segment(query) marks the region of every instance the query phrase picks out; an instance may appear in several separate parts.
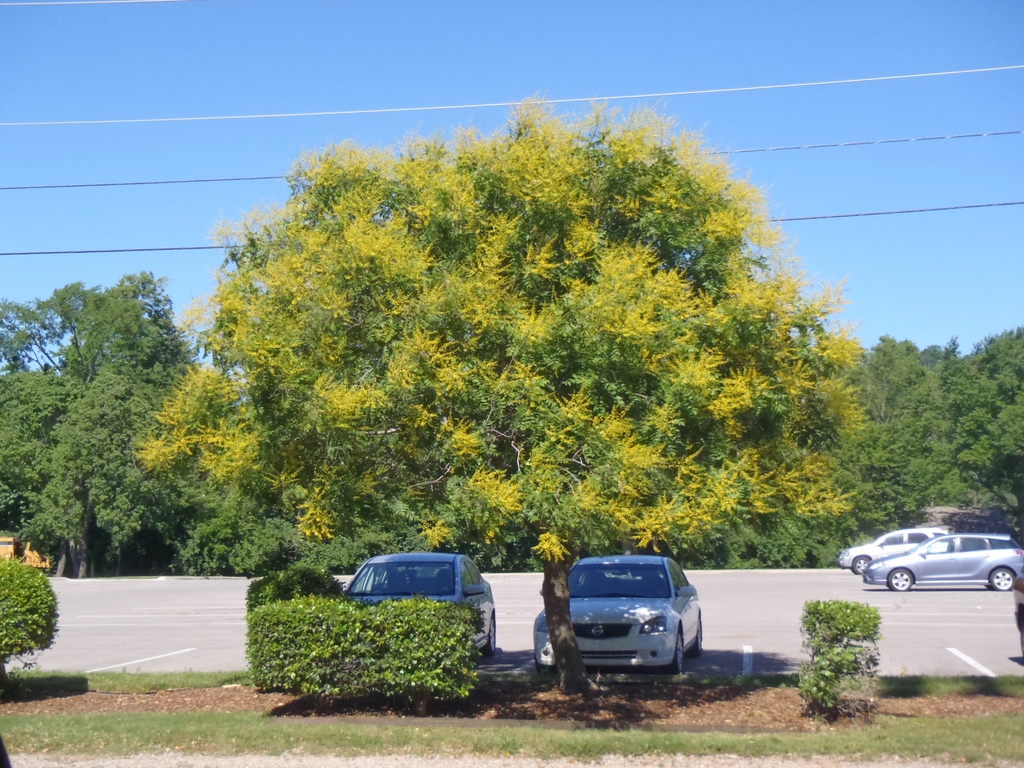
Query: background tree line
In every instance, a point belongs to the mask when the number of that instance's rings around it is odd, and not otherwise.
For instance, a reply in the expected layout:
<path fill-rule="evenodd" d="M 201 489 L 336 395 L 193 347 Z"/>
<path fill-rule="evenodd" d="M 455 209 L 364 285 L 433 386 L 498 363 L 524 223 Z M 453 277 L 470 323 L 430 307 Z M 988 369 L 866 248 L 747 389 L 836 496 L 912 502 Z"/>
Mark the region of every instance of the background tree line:
<path fill-rule="evenodd" d="M 495 137 L 464 136 L 454 145 L 418 140 L 397 155 L 342 146 L 300 163 L 292 179 L 292 200 L 270 219 L 253 219 L 238 232 L 203 330 L 191 342 L 177 325 L 161 282 L 149 274 L 129 275 L 108 290 L 73 284 L 31 304 L 0 302 L 0 526 L 53 556 L 61 575 L 159 573 L 260 575 L 296 560 L 347 572 L 371 554 L 424 548 L 465 550 L 486 570 L 548 569 L 596 549 L 668 549 L 690 567 L 790 567 L 827 565 L 850 540 L 917 521 L 926 505 L 995 504 L 1024 521 L 1024 328 L 989 338 L 969 353 L 884 338 L 866 353 L 828 322 L 836 297 L 812 294 L 773 252 L 775 234 L 766 223 L 758 194 L 687 137 L 672 137 L 663 122 L 647 116 L 616 124 L 602 116 L 567 124 L 527 106 Z"/>
<path fill-rule="evenodd" d="M 294 519 L 196 471 L 186 474 L 145 472 L 136 449 L 158 424 L 157 415 L 195 359 L 159 281 L 144 274 L 127 276 L 106 290 L 73 284 L 31 304 L 0 303 L 0 349 L 5 370 L 0 376 L 0 530 L 29 540 L 71 576 L 157 573 L 258 575 L 300 558 L 336 571 L 349 571 L 371 554 L 429 547 L 417 521 L 397 510 L 387 525 L 377 522 L 322 543 L 301 534 Z M 850 495 L 853 511 L 841 516 L 805 516 L 785 512 L 720 527 L 705 543 L 678 553 L 690 567 L 812 567 L 830 564 L 839 549 L 859 537 L 921 521 L 923 508 L 944 505 L 999 506 L 1022 524 L 1024 492 L 1024 328 L 992 336 L 964 355 L 955 343 L 919 349 L 912 342 L 883 338 L 846 372 L 863 410 L 863 421 L 836 446 L 839 485 Z M 535 538 L 526 529 L 509 529 L 499 547 L 474 539 L 447 545 L 468 552 L 490 570 L 536 569 Z"/>

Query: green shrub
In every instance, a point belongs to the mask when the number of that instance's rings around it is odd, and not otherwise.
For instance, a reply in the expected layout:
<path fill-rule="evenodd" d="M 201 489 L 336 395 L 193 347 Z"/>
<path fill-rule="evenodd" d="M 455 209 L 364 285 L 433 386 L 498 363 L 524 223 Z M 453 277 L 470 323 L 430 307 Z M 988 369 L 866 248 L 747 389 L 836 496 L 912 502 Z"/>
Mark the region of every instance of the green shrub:
<path fill-rule="evenodd" d="M 368 604 L 311 597 L 261 606 L 248 615 L 247 652 L 253 682 L 262 689 L 325 696 L 351 696 L 375 693 L 398 697 L 412 703 L 421 715 L 432 698 L 464 698 L 476 684 L 475 664 L 478 653 L 473 641 L 480 622 L 478 610 L 463 604 L 416 599 Z"/>
<path fill-rule="evenodd" d="M 864 699 L 870 694 L 871 684 L 877 672 L 878 662 L 877 643 L 879 639 L 881 618 L 877 609 L 868 605 L 845 601 L 806 601 L 803 612 L 801 630 L 804 639 L 803 646 L 810 656 L 810 662 L 800 665 L 799 690 L 808 714 L 833 718 L 842 711 L 844 703 L 855 704 L 851 701 L 843 702 L 849 694 L 858 694 Z"/>
<path fill-rule="evenodd" d="M 341 585 L 329 574 L 301 564 L 295 564 L 285 569 L 255 580 L 249 584 L 246 600 L 247 612 L 251 612 L 258 607 L 272 603 L 290 600 L 299 597 L 317 596 L 339 598 L 343 595 Z"/>
<path fill-rule="evenodd" d="M 12 560 L 0 560 L 0 682 L 6 681 L 6 666 L 13 657 L 49 648 L 56 633 L 58 615 L 56 597 L 47 577 L 36 569 Z"/>

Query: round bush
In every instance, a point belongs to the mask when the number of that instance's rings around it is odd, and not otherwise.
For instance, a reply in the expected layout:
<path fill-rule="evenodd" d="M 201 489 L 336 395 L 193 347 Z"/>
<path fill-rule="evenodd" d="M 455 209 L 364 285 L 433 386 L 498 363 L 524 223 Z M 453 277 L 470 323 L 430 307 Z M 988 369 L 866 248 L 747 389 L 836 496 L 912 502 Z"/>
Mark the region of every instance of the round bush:
<path fill-rule="evenodd" d="M 290 600 L 299 597 L 318 596 L 340 598 L 343 594 L 341 587 L 331 574 L 317 570 L 306 565 L 296 564 L 282 570 L 252 581 L 247 589 L 247 612 L 251 612 L 258 607 L 272 603 Z"/>
<path fill-rule="evenodd" d="M 51 647 L 56 632 L 58 615 L 56 596 L 46 576 L 36 569 L 12 560 L 0 560 L 0 677 L 6 676 L 6 664 L 14 657 Z"/>

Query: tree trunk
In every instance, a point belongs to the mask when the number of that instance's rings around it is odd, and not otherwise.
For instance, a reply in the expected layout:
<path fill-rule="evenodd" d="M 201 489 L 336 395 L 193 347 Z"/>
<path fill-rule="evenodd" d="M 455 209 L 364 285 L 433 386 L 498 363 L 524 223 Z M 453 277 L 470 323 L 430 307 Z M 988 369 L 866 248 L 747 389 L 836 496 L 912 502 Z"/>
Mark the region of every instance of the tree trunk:
<path fill-rule="evenodd" d="M 67 564 L 68 555 L 67 554 L 67 540 L 62 540 L 60 545 L 59 554 L 55 575 L 59 578 L 63 578 Z"/>
<path fill-rule="evenodd" d="M 563 692 L 578 692 L 590 689 L 584 663 L 573 631 L 570 613 L 568 575 L 572 562 L 572 558 L 566 557 L 560 561 L 544 561 L 544 578 L 542 591 L 546 616 L 546 621 L 555 661 L 560 675 L 560 686 Z"/>
<path fill-rule="evenodd" d="M 74 578 L 85 578 L 87 575 L 87 551 L 85 543 L 77 539 L 68 541 L 68 547 L 72 564 L 72 572 Z"/>

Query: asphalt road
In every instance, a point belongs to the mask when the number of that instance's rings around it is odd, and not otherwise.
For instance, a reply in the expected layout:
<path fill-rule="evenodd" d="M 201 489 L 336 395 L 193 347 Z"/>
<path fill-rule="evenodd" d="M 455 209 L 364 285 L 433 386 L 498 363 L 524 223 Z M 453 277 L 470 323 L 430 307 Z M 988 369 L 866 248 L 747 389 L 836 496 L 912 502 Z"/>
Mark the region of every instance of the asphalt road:
<path fill-rule="evenodd" d="M 881 673 L 890 675 L 909 674 L 962 675 L 995 674 L 1024 675 L 1011 595 L 978 588 L 915 589 L 903 595 L 867 586 L 848 572 L 835 570 L 743 571 L 692 571 L 687 575 L 699 591 L 705 627 L 705 654 L 687 662 L 688 671 L 700 674 L 751 674 L 795 671 L 802 657 L 799 621 L 803 602 L 810 599 L 846 599 L 878 606 L 882 614 Z M 159 578 L 137 579 L 53 580 L 60 609 L 59 634 L 53 648 L 34 657 L 39 669 L 73 671 L 129 670 L 133 671 L 236 670 L 245 668 L 244 579 Z M 493 587 L 497 609 L 499 654 L 485 666 L 495 670 L 532 670 L 532 623 L 541 608 L 541 574 L 486 574 Z"/>

